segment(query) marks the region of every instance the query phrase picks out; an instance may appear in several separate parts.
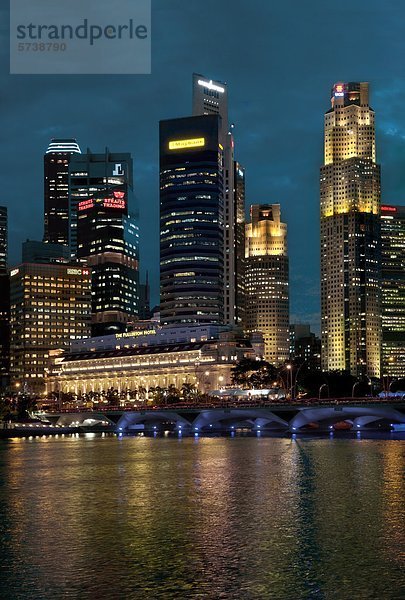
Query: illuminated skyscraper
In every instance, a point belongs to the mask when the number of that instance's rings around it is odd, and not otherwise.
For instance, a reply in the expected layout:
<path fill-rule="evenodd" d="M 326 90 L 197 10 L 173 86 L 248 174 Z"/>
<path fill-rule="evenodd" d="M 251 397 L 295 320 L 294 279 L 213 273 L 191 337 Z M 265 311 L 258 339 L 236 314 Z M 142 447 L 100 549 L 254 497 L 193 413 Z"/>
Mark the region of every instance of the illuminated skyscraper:
<path fill-rule="evenodd" d="M 227 85 L 222 82 L 210 80 L 199 74 L 193 73 L 193 96 L 192 100 L 193 106 L 193 115 L 219 115 L 221 118 L 221 127 L 223 131 L 223 135 L 227 135 L 228 131 L 228 104 Z"/>
<path fill-rule="evenodd" d="M 44 241 L 48 243 L 57 243 L 67 245 L 69 240 L 69 163 L 72 156 L 76 154 L 80 154 L 80 149 L 75 139 L 52 139 L 44 157 Z"/>
<path fill-rule="evenodd" d="M 383 373 L 393 377 L 405 377 L 405 206 L 383 205 L 381 209 L 382 268 L 382 337 Z"/>
<path fill-rule="evenodd" d="M 8 241 L 8 221 L 7 223 L 8 213 L 7 208 L 0 206 L 0 274 L 7 272 L 7 263 Z"/>
<path fill-rule="evenodd" d="M 243 318 L 243 266 L 245 209 L 244 205 L 245 195 L 245 173 L 243 167 L 234 160 L 234 141 L 232 132 L 233 126 L 229 127 L 228 118 L 228 98 L 227 85 L 222 82 L 210 80 L 198 74 L 193 74 L 193 115 L 219 115 L 219 141 L 223 150 L 224 162 L 223 194 L 224 200 L 223 220 L 224 230 L 223 240 L 224 244 L 224 270 L 223 283 L 224 287 L 223 298 L 224 305 L 223 318 L 225 324 L 242 324 Z"/>
<path fill-rule="evenodd" d="M 311 370 L 321 370 L 321 341 L 310 329 L 310 324 L 290 324 L 290 361 L 295 361 L 299 364 L 305 363 L 307 368 Z"/>
<path fill-rule="evenodd" d="M 289 358 L 289 266 L 287 246 L 287 225 L 281 222 L 280 207 L 279 203 L 271 205 L 252 205 L 250 210 L 251 222 L 246 225 L 245 275 L 246 329 L 249 334 L 258 331 L 263 332 L 265 347 L 265 359 L 277 366 Z"/>
<path fill-rule="evenodd" d="M 322 370 L 346 370 L 356 375 L 380 376 L 381 338 L 381 307 L 380 288 L 381 266 L 380 243 L 380 167 L 376 163 L 374 117 L 374 112 L 369 105 L 368 83 L 336 83 L 332 89 L 331 108 L 325 114 L 324 149 L 324 163 L 320 172 L 321 267 Z"/>
<path fill-rule="evenodd" d="M 234 237 L 232 250 L 234 266 L 233 282 L 229 289 L 235 289 L 235 315 L 234 322 L 238 325 L 244 326 L 246 313 L 245 308 L 245 169 L 238 161 L 234 161 L 233 178 L 233 221 Z"/>
<path fill-rule="evenodd" d="M 224 153 L 220 138 L 220 116 L 208 115 L 161 121 L 160 126 L 160 278 L 161 294 L 160 311 L 162 324 L 223 324 L 223 292 L 224 252 L 223 239 Z"/>
<path fill-rule="evenodd" d="M 130 213 L 128 209 L 133 189 L 133 168 L 131 155 L 126 153 L 111 153 L 107 150 L 105 154 L 94 154 L 90 152 L 77 157 L 70 163 L 70 181 L 71 209 L 76 212 L 75 220 L 77 227 L 74 233 L 74 244 L 78 258 L 90 267 L 92 272 L 92 335 L 101 335 L 125 331 L 128 322 L 138 318 L 139 310 L 139 231 L 135 216 Z"/>
<path fill-rule="evenodd" d="M 7 207 L 0 207 L 0 388 L 7 386 L 9 370 L 9 344 L 10 340 L 9 317 L 10 306 L 9 289 L 9 276 L 7 270 L 8 238 Z"/>
<path fill-rule="evenodd" d="M 77 264 L 39 263 L 23 263 L 10 272 L 11 322 L 11 361 L 10 370 L 13 387 L 18 387 L 24 392 L 41 393 L 44 389 L 46 373 L 50 365 L 52 355 L 68 349 L 72 340 L 90 337 L 91 305 L 91 293 L 90 270 Z"/>

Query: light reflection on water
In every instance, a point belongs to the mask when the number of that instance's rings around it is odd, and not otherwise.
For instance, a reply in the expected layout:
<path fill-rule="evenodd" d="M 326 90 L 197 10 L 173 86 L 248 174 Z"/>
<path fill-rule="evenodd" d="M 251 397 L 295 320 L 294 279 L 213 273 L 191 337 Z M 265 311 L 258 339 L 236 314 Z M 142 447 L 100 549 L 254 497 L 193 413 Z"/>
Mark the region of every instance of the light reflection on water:
<path fill-rule="evenodd" d="M 1 599 L 108 598 L 244 598 L 299 599 L 405 598 L 405 482 L 405 447 L 402 441 L 386 440 L 250 438 L 114 437 L 88 436 L 70 438 L 3 441 L 0 445 L 0 516 L 2 568 L 0 594 Z"/>

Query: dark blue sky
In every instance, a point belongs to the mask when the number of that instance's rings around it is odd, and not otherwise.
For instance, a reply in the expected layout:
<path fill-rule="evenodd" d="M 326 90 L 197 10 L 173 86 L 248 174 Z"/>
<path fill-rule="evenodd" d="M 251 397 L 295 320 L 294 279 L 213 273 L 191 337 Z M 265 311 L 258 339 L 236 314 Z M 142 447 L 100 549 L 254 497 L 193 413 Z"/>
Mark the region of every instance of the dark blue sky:
<path fill-rule="evenodd" d="M 5 8 L 0 9 L 1 25 L 1 147 L 0 176 L 2 193 L 0 203 L 9 206 L 10 260 L 15 264 L 20 258 L 20 244 L 26 238 L 41 239 L 43 231 L 42 159 L 50 137 L 76 137 L 84 151 L 88 145 L 94 151 L 130 151 L 134 158 L 135 190 L 140 214 L 142 271 L 150 269 L 153 299 L 158 302 L 159 244 L 158 217 L 158 120 L 191 114 L 191 77 L 193 71 L 227 82 L 229 87 L 230 118 L 236 125 L 237 157 L 247 169 L 247 203 L 281 203 L 283 217 L 289 228 L 292 320 L 307 321 L 317 327 L 319 322 L 319 168 L 322 158 L 323 112 L 329 108 L 330 87 L 336 81 L 369 81 L 371 85 L 371 103 L 376 112 L 378 161 L 382 164 L 383 201 L 403 204 L 405 193 L 405 43 L 404 28 L 405 6 L 402 0 L 342 0 L 337 5 L 319 0 L 271 2 L 267 0 L 152 0 L 152 75 L 125 76 L 12 76 L 8 74 L 8 14 Z"/>

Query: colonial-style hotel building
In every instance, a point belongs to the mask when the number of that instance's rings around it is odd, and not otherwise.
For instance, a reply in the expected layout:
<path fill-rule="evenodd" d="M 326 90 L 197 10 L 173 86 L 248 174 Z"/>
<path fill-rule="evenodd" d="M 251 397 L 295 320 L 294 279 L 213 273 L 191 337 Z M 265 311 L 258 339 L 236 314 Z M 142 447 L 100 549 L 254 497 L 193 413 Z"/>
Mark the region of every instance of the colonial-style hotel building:
<path fill-rule="evenodd" d="M 77 341 L 73 343 L 71 352 L 57 359 L 48 377 L 46 388 L 47 393 L 56 392 L 68 392 L 80 395 L 91 391 L 102 392 L 113 387 L 119 391 L 143 388 L 148 392 L 150 388 L 159 387 L 166 388 L 172 385 L 180 389 L 184 383 L 194 384 L 202 394 L 231 384 L 232 367 L 244 357 L 254 358 L 263 356 L 263 341 L 261 336 L 256 334 L 249 340 L 244 338 L 236 328 L 212 325 L 183 327 L 160 327 L 149 324 L 149 329 Z"/>

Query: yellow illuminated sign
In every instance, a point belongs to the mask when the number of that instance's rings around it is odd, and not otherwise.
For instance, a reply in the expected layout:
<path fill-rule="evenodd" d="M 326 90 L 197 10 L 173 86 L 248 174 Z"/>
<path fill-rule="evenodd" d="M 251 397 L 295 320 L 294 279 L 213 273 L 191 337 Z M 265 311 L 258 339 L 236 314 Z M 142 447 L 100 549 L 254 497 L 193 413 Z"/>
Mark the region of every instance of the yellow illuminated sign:
<path fill-rule="evenodd" d="M 201 147 L 205 146 L 205 138 L 192 138 L 194 139 L 175 140 L 169 141 L 169 150 L 174 150 L 188 148 Z"/>
<path fill-rule="evenodd" d="M 129 337 L 136 337 L 150 335 L 156 335 L 157 331 L 153 329 L 147 329 L 143 330 L 138 330 L 120 333 L 118 333 L 114 336 L 118 339 Z"/>

